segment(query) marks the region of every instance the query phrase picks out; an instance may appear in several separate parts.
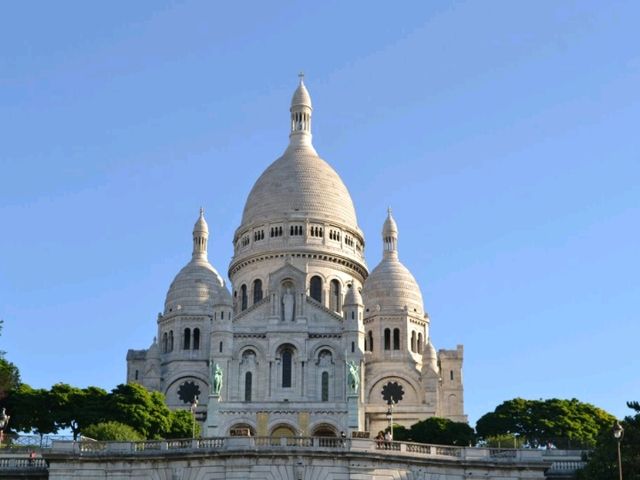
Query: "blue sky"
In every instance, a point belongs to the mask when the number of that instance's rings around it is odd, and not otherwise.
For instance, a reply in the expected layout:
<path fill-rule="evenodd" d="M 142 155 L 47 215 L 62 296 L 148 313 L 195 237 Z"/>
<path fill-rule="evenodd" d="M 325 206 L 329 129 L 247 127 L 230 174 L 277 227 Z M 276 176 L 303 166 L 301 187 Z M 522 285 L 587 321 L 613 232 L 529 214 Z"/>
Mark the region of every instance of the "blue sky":
<path fill-rule="evenodd" d="M 333 165 L 350 189 L 367 242 L 366 253 L 370 269 L 381 259 L 380 228 L 390 204 L 400 228 L 400 257 L 421 284 L 436 349 L 465 345 L 465 401 L 471 422 L 509 398 L 573 397 L 596 404 L 618 416 L 626 415 L 625 400 L 640 400 L 638 361 L 640 270 L 640 88 L 640 5 L 636 2 L 367 2 L 85 2 L 5 3 L 0 22 L 0 317 L 6 321 L 0 347 L 20 368 L 24 382 L 44 388 L 58 381 L 111 388 L 125 380 L 126 349 L 148 347 L 156 330 L 155 321 L 172 278 L 190 257 L 192 226 L 202 205 L 210 223 L 210 260 L 225 277 L 232 250 L 231 240 L 252 183 L 287 146 L 289 100 L 302 69 L 314 102 L 314 144 L 320 155 Z"/>

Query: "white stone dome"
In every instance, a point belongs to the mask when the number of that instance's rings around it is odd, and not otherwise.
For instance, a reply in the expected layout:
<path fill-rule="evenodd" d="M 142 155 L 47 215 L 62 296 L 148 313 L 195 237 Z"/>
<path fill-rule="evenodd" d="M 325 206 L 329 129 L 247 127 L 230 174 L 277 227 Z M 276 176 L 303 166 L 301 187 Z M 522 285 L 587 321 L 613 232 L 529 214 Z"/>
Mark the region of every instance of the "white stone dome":
<path fill-rule="evenodd" d="M 411 272 L 397 259 L 384 259 L 370 274 L 363 286 L 362 295 L 366 308 L 371 309 L 378 305 L 383 309 L 402 309 L 406 307 L 411 312 L 423 314 L 423 298 L 419 287 Z"/>
<path fill-rule="evenodd" d="M 214 305 L 232 305 L 231 295 L 225 286 L 224 281 L 212 265 L 205 261 L 191 261 L 177 274 L 168 291 L 165 303 L 165 315 L 172 313 L 203 314 L 209 314 L 212 310 Z"/>
<path fill-rule="evenodd" d="M 397 246 L 398 231 L 396 223 L 389 209 L 388 216 L 383 227 L 383 239 L 384 249 L 383 258 L 379 265 L 371 272 L 364 284 L 362 292 L 365 308 L 371 310 L 379 307 L 383 311 L 407 309 L 410 313 L 417 313 L 421 315 L 424 313 L 423 300 L 420 288 L 413 275 L 398 259 Z"/>
<path fill-rule="evenodd" d="M 241 228 L 285 218 L 312 218 L 339 223 L 359 232 L 355 210 L 350 194 L 339 176 L 331 166 L 317 155 L 313 147 L 306 145 L 290 145 L 282 156 L 267 168 L 255 183 L 248 197 L 243 213 Z"/>
<path fill-rule="evenodd" d="M 170 286 L 165 301 L 165 315 L 178 313 L 199 315 L 211 314 L 215 305 L 232 305 L 232 299 L 223 279 L 209 262 L 207 258 L 208 226 L 204 217 L 204 212 L 201 208 L 200 215 L 193 229 L 193 252 L 191 261 L 177 274 Z"/>

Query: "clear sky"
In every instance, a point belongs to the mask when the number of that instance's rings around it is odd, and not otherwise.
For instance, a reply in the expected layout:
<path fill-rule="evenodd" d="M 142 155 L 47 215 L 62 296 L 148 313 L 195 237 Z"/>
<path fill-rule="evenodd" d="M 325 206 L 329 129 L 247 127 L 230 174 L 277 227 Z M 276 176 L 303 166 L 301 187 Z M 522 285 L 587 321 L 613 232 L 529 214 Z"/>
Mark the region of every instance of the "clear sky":
<path fill-rule="evenodd" d="M 148 348 L 156 331 L 156 317 L 172 278 L 191 257 L 191 229 L 203 205 L 211 231 L 209 259 L 225 277 L 244 202 L 255 179 L 287 147 L 290 98 L 302 69 L 314 103 L 314 145 L 340 174 L 351 192 L 366 241 L 366 257 L 371 269 L 381 258 L 380 230 L 389 204 L 400 227 L 400 257 L 421 285 L 436 349 L 465 344 L 465 402 L 471 422 L 509 398 L 576 398 L 599 405 L 619 417 L 627 413 L 626 400 L 640 400 L 639 356 L 640 260 L 640 2 L 579 1 L 359 2 L 209 2 L 205 1 L 67 2 L 7 2 L 2 7 L 0 27 L 0 317 L 6 321 L 0 347 L 20 369 L 25 383 L 44 388 L 60 381 L 111 388 L 125 380 L 127 348 Z"/>

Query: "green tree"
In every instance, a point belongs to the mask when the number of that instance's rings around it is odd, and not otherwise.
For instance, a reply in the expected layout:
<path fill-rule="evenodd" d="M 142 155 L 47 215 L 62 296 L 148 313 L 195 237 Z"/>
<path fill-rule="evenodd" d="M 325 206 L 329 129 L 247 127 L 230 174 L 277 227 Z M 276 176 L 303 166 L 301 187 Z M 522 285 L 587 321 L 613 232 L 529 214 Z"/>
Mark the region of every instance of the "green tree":
<path fill-rule="evenodd" d="M 60 428 L 71 428 L 75 440 L 83 427 L 105 421 L 109 418 L 109 413 L 107 409 L 107 401 L 108 395 L 105 390 L 95 387 L 90 387 L 82 389 L 68 385 L 69 384 L 57 383 L 50 390 L 51 405 L 56 425 Z"/>
<path fill-rule="evenodd" d="M 505 401 L 492 412 L 486 414 L 479 419 L 476 425 L 476 430 L 479 436 L 485 440 L 495 436 L 517 434 L 525 438 L 531 445 L 536 446 L 550 442 L 561 448 L 582 447 L 594 446 L 602 429 L 610 427 L 615 418 L 603 410 L 590 404 L 581 402 L 575 399 L 567 400 L 559 399 L 537 400 L 526 400 L 521 398 Z"/>
<path fill-rule="evenodd" d="M 158 392 L 151 392 L 138 384 L 121 384 L 112 390 L 108 399 L 108 408 L 111 419 L 129 425 L 138 431 L 146 438 L 155 439 L 160 438 L 168 432 L 171 426 L 170 411 L 166 405 L 162 394 Z"/>
<path fill-rule="evenodd" d="M 130 426 L 119 422 L 110 421 L 108 422 L 103 422 L 87 426 L 83 430 L 83 435 L 95 440 L 106 441 L 140 441 L 145 439 L 140 433 Z"/>
<path fill-rule="evenodd" d="M 394 427 L 394 439 L 399 440 L 407 440 L 420 443 L 426 443 L 444 445 L 469 446 L 475 442 L 475 435 L 474 431 L 467 423 L 461 422 L 455 422 L 448 419 L 437 417 L 431 417 L 414 424 L 408 429 Z"/>
<path fill-rule="evenodd" d="M 612 434 L 613 421 L 608 429 L 603 429 L 598 439 L 597 446 L 587 457 L 588 462 L 586 467 L 578 472 L 577 479 L 582 480 L 615 480 L 619 479 L 617 459 L 617 443 Z M 635 411 L 634 415 L 627 416 L 621 423 L 624 433 L 621 444 L 622 466 L 624 478 L 628 480 L 640 480 L 640 402 L 627 402 L 628 407 Z"/>
<path fill-rule="evenodd" d="M 16 388 L 20 385 L 20 377 L 18 368 L 15 365 L 4 358 L 6 352 L 0 350 L 0 401 L 7 397 L 10 391 Z M 3 326 L 3 320 L 0 320 L 0 336 Z"/>
<path fill-rule="evenodd" d="M 195 436 L 200 435 L 200 428 L 198 422 L 194 421 L 194 418 L 190 411 L 184 410 L 175 410 L 170 413 L 170 426 L 164 437 L 169 439 L 182 438 L 190 438 L 194 433 L 193 429 L 195 425 Z"/>
<path fill-rule="evenodd" d="M 50 392 L 45 389 L 34 389 L 26 384 L 22 384 L 15 389 L 12 390 L 6 399 L 5 403 L 7 409 L 11 415 L 10 427 L 14 430 L 28 433 L 33 431 L 42 437 L 45 434 L 56 433 L 58 429 L 52 409 L 52 402 Z"/>

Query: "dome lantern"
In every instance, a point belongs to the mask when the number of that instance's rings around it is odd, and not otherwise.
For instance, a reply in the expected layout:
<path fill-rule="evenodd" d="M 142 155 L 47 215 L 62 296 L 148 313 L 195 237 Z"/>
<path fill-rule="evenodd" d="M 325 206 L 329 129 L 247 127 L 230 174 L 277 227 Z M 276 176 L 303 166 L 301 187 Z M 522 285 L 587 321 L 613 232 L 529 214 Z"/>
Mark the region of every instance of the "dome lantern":
<path fill-rule="evenodd" d="M 199 217 L 194 226 L 193 235 L 193 258 L 198 258 L 207 259 L 208 228 L 207 222 L 204 217 L 204 210 L 201 206 Z"/>
<path fill-rule="evenodd" d="M 383 238 L 383 254 L 384 258 L 398 258 L 398 248 L 397 244 L 398 238 L 398 230 L 397 225 L 392 215 L 391 206 L 388 209 L 388 214 L 383 226 L 382 234 Z"/>
<path fill-rule="evenodd" d="M 303 80 L 305 74 L 299 73 L 299 84 L 293 95 L 290 109 L 291 117 L 290 143 L 295 144 L 311 144 L 311 124 L 312 102 L 308 91 Z"/>

